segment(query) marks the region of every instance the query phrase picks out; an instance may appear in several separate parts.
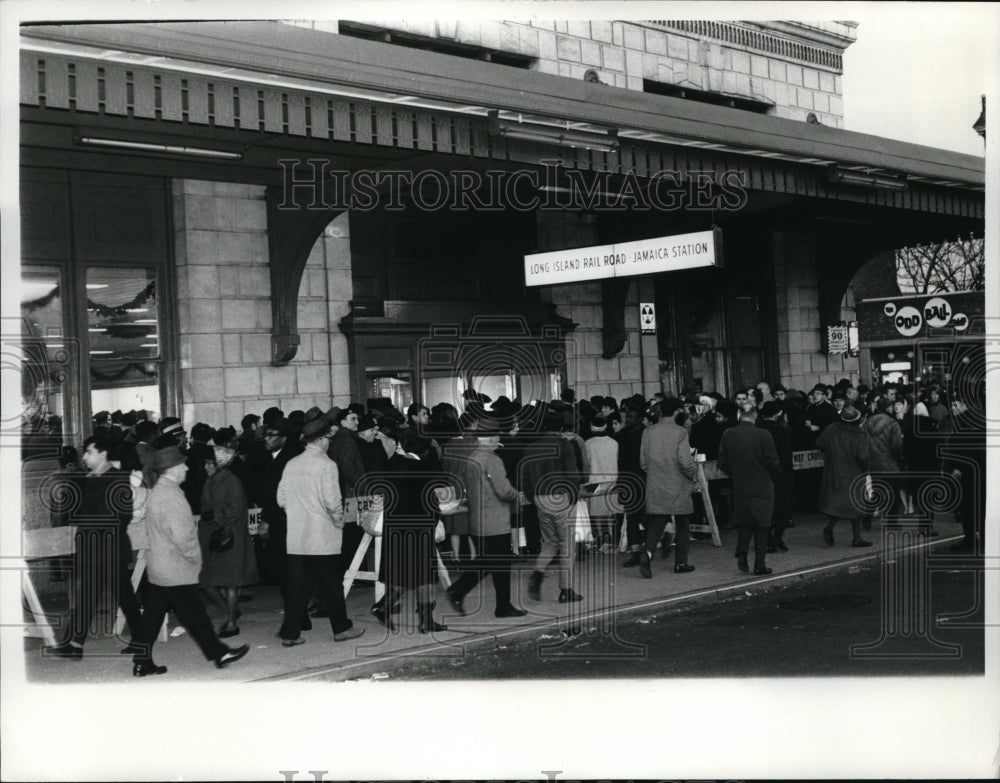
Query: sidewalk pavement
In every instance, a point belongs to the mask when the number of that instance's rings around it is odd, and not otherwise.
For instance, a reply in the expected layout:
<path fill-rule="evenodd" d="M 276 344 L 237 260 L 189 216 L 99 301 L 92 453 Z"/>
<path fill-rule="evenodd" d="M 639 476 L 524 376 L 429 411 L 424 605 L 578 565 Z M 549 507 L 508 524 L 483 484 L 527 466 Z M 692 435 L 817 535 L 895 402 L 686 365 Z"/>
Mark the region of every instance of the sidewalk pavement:
<path fill-rule="evenodd" d="M 738 571 L 734 557 L 736 530 L 721 530 L 722 547 L 713 547 L 711 540 L 693 540 L 689 561 L 697 570 L 684 574 L 674 574 L 672 555 L 666 560 L 657 552 L 652 562 L 652 579 L 643 579 L 636 568 L 621 567 L 626 555 L 592 553 L 576 567 L 574 586 L 586 599 L 574 604 L 559 604 L 556 573 L 549 571 L 542 587 L 542 601 L 534 602 L 527 597 L 527 581 L 534 559 L 523 559 L 513 582 L 513 602 L 529 612 L 522 618 L 498 619 L 493 616 L 494 592 L 488 577 L 465 600 L 466 617 L 455 615 L 439 585 L 435 618 L 448 626 L 448 631 L 420 635 L 411 592 L 404 597 L 400 614 L 394 616 L 398 631 L 391 633 L 369 613 L 375 594 L 372 583 L 356 582 L 347 599 L 348 615 L 367 633 L 349 642 L 335 642 L 326 618 L 313 618 L 313 629 L 303 633 L 306 644 L 285 649 L 275 635 L 281 623 L 282 608 L 277 586 L 255 586 L 252 599 L 241 603 L 240 635 L 223 641 L 233 646 L 249 644 L 248 656 L 220 671 L 204 657 L 183 629 L 171 626 L 168 642 L 154 645 L 155 662 L 168 667 L 167 675 L 133 679 L 131 657 L 120 653 L 124 643 L 109 635 L 90 638 L 82 660 L 62 660 L 43 657 L 41 639 L 25 637 L 25 670 L 28 681 L 50 683 L 134 682 L 137 688 L 172 682 L 260 682 L 264 681 L 381 679 L 415 657 L 457 657 L 479 645 L 495 645 L 500 638 L 532 633 L 554 639 L 562 629 L 583 630 L 610 622 L 617 613 L 650 611 L 681 602 L 718 600 L 748 589 L 765 589 L 783 581 L 798 580 L 882 556 L 884 527 L 877 522 L 864 535 L 873 542 L 872 548 L 850 548 L 850 525 L 841 521 L 835 530 L 835 546 L 824 546 L 821 533 L 824 517 L 812 512 L 798 512 L 784 538 L 791 551 L 767 555 L 772 575 L 758 577 Z M 939 550 L 961 538 L 961 527 L 953 521 L 935 520 L 940 536 L 928 539 L 927 545 Z M 210 608 L 217 626 L 223 618 Z"/>

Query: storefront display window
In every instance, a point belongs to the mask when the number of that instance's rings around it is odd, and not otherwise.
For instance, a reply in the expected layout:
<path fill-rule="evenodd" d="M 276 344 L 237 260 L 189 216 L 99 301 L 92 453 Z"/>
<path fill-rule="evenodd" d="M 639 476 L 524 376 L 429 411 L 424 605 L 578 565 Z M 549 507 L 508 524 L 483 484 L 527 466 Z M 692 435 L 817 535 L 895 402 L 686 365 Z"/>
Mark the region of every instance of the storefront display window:
<path fill-rule="evenodd" d="M 151 269 L 90 267 L 85 276 L 91 391 L 92 412 L 142 410 L 150 411 L 155 419 L 161 412 L 159 368 L 161 354 L 155 271 Z"/>

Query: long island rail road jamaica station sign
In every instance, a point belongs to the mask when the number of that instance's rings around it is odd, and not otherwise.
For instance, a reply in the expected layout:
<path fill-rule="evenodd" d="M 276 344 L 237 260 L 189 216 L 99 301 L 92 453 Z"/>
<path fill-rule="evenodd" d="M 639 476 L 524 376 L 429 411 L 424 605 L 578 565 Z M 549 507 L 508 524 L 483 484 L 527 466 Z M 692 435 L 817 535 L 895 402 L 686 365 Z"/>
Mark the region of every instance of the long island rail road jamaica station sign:
<path fill-rule="evenodd" d="M 525 286 L 538 286 L 661 273 L 708 266 L 722 266 L 722 252 L 721 229 L 704 231 L 614 244 L 540 253 L 525 256 Z"/>

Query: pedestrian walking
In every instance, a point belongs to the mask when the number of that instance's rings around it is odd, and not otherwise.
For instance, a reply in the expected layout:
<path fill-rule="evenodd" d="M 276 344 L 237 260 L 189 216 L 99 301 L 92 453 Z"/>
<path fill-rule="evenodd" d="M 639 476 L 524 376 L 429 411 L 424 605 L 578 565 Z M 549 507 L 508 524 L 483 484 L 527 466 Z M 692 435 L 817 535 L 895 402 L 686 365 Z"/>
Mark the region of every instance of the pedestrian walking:
<path fill-rule="evenodd" d="M 696 569 L 687 562 L 690 545 L 690 517 L 694 511 L 692 496 L 692 483 L 696 475 L 696 466 L 691 451 L 687 429 L 676 423 L 673 417 L 683 406 L 678 398 L 667 398 L 659 405 L 660 421 L 644 430 L 640 450 L 640 465 L 646 474 L 645 537 L 644 550 L 640 555 L 639 569 L 642 577 L 651 578 L 651 557 L 669 519 L 672 515 L 676 524 L 674 573 L 687 573 Z"/>
<path fill-rule="evenodd" d="M 495 594 L 495 616 L 499 618 L 520 617 L 527 613 L 511 603 L 511 569 L 514 558 L 511 545 L 511 504 L 517 502 L 522 495 L 508 479 L 503 463 L 494 452 L 500 441 L 500 431 L 487 419 L 471 434 L 474 445 L 455 466 L 457 476 L 466 489 L 470 533 L 474 539 L 479 556 L 467 566 L 457 581 L 445 591 L 453 611 L 465 616 L 464 599 L 488 572 L 492 577 Z"/>
<path fill-rule="evenodd" d="M 861 427 L 861 413 L 855 407 L 845 407 L 840 416 L 840 420 L 829 426 L 817 438 L 816 447 L 823 452 L 824 464 L 820 486 L 818 510 L 829 518 L 823 532 L 824 544 L 834 546 L 833 528 L 839 519 L 849 519 L 852 527 L 852 547 L 867 547 L 873 545 L 861 537 L 861 512 L 851 488 L 871 469 L 871 439 Z"/>
<path fill-rule="evenodd" d="M 225 597 L 226 621 L 217 631 L 220 639 L 239 635 L 239 597 L 240 587 L 252 585 L 259 581 L 253 544 L 247 522 L 247 502 L 242 483 L 230 469 L 237 455 L 236 449 L 215 445 L 206 464 L 206 480 L 202 490 L 199 536 L 203 547 L 203 568 L 199 579 L 203 587 L 219 590 Z M 223 550 L 212 546 L 213 535 L 222 536 L 227 531 L 233 543 Z"/>
<path fill-rule="evenodd" d="M 571 442 L 560 434 L 563 418 L 557 413 L 551 413 L 543 419 L 544 434 L 534 441 L 523 465 L 523 492 L 536 509 L 541 533 L 541 548 L 533 570 L 529 578 L 528 595 L 532 600 L 541 601 L 541 587 L 546 569 L 554 563 L 558 571 L 559 603 L 568 603 L 582 600 L 582 596 L 572 589 L 573 541 L 570 520 L 579 498 L 579 480 L 578 467 Z"/>
<path fill-rule="evenodd" d="M 748 404 L 743 407 L 738 425 L 725 431 L 721 440 L 717 467 L 732 478 L 735 516 L 738 532 L 736 556 L 739 569 L 746 573 L 749 569 L 747 558 L 751 537 L 754 542 L 754 575 L 766 575 L 773 571 L 766 566 L 766 554 L 775 501 L 775 482 L 780 478 L 781 468 L 773 438 L 767 430 L 756 426 L 757 412 L 755 405 Z"/>
<path fill-rule="evenodd" d="M 133 657 L 133 675 L 139 677 L 166 673 L 167 668 L 153 663 L 152 648 L 167 611 L 171 610 L 208 660 L 214 661 L 216 667 L 222 668 L 246 655 L 249 649 L 248 644 L 232 649 L 220 641 L 214 630 L 201 596 L 199 585 L 202 557 L 195 520 L 181 487 L 188 470 L 185 455 L 174 445 L 155 451 L 153 465 L 159 475 L 156 485 L 148 492 L 146 522 L 149 547 L 146 573 L 148 578 L 141 632 L 135 640 L 136 651 Z"/>
<path fill-rule="evenodd" d="M 277 489 L 276 502 L 287 514 L 287 574 L 284 621 L 279 634 L 285 647 L 297 646 L 305 641 L 300 634 L 308 603 L 314 587 L 318 587 L 320 597 L 324 602 L 335 641 L 346 641 L 361 636 L 365 629 L 355 627 L 347 615 L 343 586 L 346 564 L 342 553 L 344 513 L 337 466 L 327 455 L 330 440 L 328 423 L 323 417 L 306 423 L 301 436 L 306 444 L 303 453 L 289 461 Z"/>

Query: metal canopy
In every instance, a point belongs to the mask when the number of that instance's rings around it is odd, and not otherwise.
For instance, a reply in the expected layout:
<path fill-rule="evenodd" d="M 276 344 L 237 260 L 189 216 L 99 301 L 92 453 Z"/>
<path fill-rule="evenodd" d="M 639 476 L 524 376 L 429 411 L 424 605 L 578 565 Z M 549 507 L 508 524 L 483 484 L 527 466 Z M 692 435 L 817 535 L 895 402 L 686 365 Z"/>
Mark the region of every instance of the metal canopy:
<path fill-rule="evenodd" d="M 193 65 L 221 78 L 252 79 L 260 86 L 295 79 L 350 97 L 477 116 L 492 108 L 569 121 L 586 126 L 621 127 L 622 135 L 674 144 L 686 144 L 803 161 L 832 162 L 904 173 L 910 176 L 983 187 L 985 163 L 978 157 L 868 135 L 633 91 L 435 53 L 418 51 L 272 22 L 203 22 L 181 23 L 22 27 L 22 48 L 35 52 L 61 43 L 89 49 L 88 57 L 186 71 Z"/>

